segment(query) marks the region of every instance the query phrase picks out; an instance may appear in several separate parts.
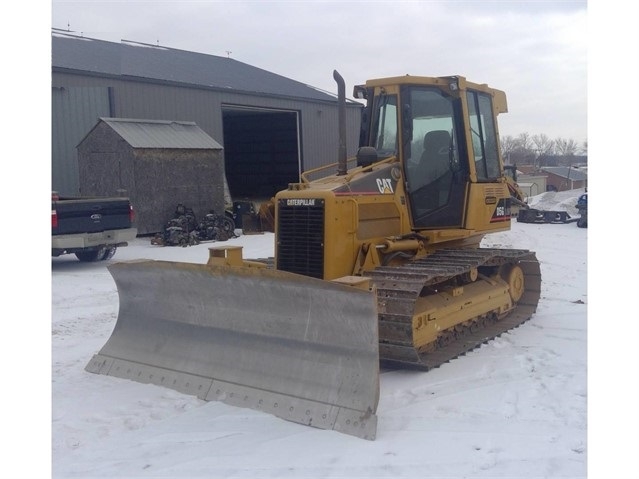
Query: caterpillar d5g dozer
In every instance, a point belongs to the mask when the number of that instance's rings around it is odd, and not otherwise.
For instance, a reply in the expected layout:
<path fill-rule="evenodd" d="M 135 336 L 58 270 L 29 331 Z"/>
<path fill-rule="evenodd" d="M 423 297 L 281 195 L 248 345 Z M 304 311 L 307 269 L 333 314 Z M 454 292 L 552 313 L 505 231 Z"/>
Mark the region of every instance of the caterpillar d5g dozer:
<path fill-rule="evenodd" d="M 109 268 L 119 291 L 120 311 L 112 336 L 87 366 L 86 370 L 170 387 L 200 397 L 264 411 L 292 421 L 372 439 L 376 436 L 379 366 L 427 370 L 455 358 L 531 318 L 540 296 L 540 268 L 534 253 L 526 250 L 480 248 L 483 235 L 510 229 L 510 194 L 500 154 L 496 115 L 507 111 L 505 93 L 457 76 L 432 78 L 408 76 L 372 80 L 354 89 L 354 97 L 366 99 L 357 158 L 346 159 L 344 80 L 334 71 L 338 86 L 340 146 L 335 165 L 302 173 L 301 180 L 275 196 L 275 258 L 264 262 L 243 260 L 241 248 L 211 248 L 208 264 L 143 261 L 116 263 Z"/>

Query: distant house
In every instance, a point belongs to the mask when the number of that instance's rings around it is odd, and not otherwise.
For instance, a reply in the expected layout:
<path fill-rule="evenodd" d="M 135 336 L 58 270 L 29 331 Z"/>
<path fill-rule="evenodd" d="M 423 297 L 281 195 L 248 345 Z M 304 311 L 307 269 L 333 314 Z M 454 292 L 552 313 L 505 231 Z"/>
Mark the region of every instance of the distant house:
<path fill-rule="evenodd" d="M 518 174 L 530 175 L 534 174 L 538 174 L 538 170 L 535 166 L 531 165 L 521 165 L 517 164 L 516 166 L 518 171 Z"/>
<path fill-rule="evenodd" d="M 532 165 L 517 165 L 518 184 L 526 196 L 533 196 L 548 191 L 563 191 L 573 189 L 587 188 L 587 165 L 580 166 L 576 165 L 569 167 L 543 167 L 539 168 Z"/>
<path fill-rule="evenodd" d="M 587 155 L 576 155 L 555 155 L 545 156 L 540 164 L 545 165 L 541 168 L 548 167 L 553 167 L 571 165 L 587 165 L 587 161 L 588 159 Z"/>
<path fill-rule="evenodd" d="M 585 188 L 587 187 L 587 168 L 571 166 L 572 167 L 561 166 L 556 167 L 545 167 L 541 168 L 541 171 L 547 174 L 547 190 L 552 191 L 562 191 Z"/>

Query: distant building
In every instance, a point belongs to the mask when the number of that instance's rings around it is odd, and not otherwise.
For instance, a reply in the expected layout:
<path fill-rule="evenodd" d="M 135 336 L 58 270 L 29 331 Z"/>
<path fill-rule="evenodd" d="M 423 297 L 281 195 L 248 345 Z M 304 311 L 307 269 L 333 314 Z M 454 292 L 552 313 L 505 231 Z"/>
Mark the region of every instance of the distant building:
<path fill-rule="evenodd" d="M 64 195 L 81 194 L 76 147 L 101 118 L 117 118 L 194 123 L 223 147 L 225 172 L 232 198 L 269 198 L 292 182 L 297 182 L 302 171 L 336 162 L 339 153 L 337 96 L 305 84 L 232 59 L 153 45 L 124 41 L 117 43 L 81 37 L 54 29 L 52 36 L 52 188 Z M 347 130 L 347 155 L 354 156 L 357 151 L 362 104 L 348 100 L 346 116 Z"/>
<path fill-rule="evenodd" d="M 562 191 L 587 187 L 587 165 L 574 165 L 570 167 L 558 166 L 560 167 L 544 167 L 538 168 L 531 165 L 517 165 L 518 179 L 518 184 L 527 196 L 533 196 L 548 191 Z"/>
<path fill-rule="evenodd" d="M 518 184 L 520 188 L 526 197 L 534 196 L 542 193 L 546 191 L 546 185 L 547 175 L 531 175 L 519 174 L 518 177 Z"/>
<path fill-rule="evenodd" d="M 574 166 L 569 167 L 561 166 L 556 167 L 544 167 L 540 170 L 548 175 L 547 182 L 547 190 L 558 191 L 586 188 L 587 186 L 587 168 L 576 167 Z"/>

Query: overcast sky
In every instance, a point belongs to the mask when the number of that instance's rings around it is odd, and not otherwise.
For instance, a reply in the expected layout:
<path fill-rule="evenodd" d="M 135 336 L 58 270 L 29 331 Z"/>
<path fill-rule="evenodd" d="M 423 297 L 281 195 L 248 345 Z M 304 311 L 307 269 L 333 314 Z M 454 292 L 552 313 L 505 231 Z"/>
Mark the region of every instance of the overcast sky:
<path fill-rule="evenodd" d="M 508 97 L 509 113 L 500 117 L 501 134 L 516 136 L 523 132 L 573 139 L 580 144 L 587 139 L 587 2 L 583 0 L 473 1 L 313 1 L 309 0 L 287 1 L 185 1 L 80 1 L 52 0 L 52 27 L 76 32 L 88 37 L 112 41 L 129 40 L 231 58 L 334 93 L 338 90 L 331 74 L 336 68 L 345 79 L 349 97 L 353 86 L 371 78 L 409 74 L 425 76 L 461 75 L 470 80 L 504 90 Z"/>

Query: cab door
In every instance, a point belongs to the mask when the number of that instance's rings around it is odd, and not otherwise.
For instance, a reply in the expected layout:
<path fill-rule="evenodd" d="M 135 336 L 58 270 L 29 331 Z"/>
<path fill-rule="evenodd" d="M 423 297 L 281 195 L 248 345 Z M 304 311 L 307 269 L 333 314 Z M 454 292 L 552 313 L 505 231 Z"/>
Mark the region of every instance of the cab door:
<path fill-rule="evenodd" d="M 404 145 L 404 169 L 413 227 L 417 229 L 450 228 L 459 228 L 463 225 L 468 169 L 467 162 L 460 161 L 460 145 L 465 144 L 458 138 L 463 128 L 460 120 L 462 109 L 460 100 L 447 95 L 436 87 L 404 87 L 402 92 L 403 108 L 403 130 L 407 140 Z"/>

